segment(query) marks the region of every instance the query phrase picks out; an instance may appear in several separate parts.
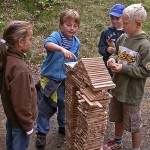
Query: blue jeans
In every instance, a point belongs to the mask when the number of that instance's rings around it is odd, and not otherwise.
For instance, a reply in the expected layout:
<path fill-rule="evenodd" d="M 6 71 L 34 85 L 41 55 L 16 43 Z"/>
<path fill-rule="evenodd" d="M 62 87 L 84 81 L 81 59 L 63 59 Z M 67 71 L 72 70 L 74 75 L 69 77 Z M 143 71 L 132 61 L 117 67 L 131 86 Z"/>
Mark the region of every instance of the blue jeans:
<path fill-rule="evenodd" d="M 7 150 L 27 150 L 29 143 L 29 139 L 26 134 L 26 133 L 23 129 L 19 128 L 16 128 L 12 127 L 12 126 L 8 120 L 7 119 L 6 126 L 6 142 Z"/>
<path fill-rule="evenodd" d="M 39 103 L 42 105 L 43 105 L 44 109 L 46 110 L 48 115 L 46 115 L 42 112 L 39 111 L 38 116 L 36 122 L 36 127 L 37 131 L 42 132 L 40 133 L 47 134 L 49 132 L 50 126 L 49 120 L 53 115 L 55 112 L 46 101 L 43 100 L 45 99 L 40 99 L 41 100 L 43 101 Z M 57 94 L 58 97 L 57 104 L 58 111 L 57 116 L 57 122 L 59 127 L 65 127 L 65 112 L 64 99 L 65 89 L 65 85 L 64 83 L 60 83 L 62 84 L 58 87 Z M 40 96 L 39 94 L 38 97 Z M 39 97 L 38 99 L 39 101 Z"/>

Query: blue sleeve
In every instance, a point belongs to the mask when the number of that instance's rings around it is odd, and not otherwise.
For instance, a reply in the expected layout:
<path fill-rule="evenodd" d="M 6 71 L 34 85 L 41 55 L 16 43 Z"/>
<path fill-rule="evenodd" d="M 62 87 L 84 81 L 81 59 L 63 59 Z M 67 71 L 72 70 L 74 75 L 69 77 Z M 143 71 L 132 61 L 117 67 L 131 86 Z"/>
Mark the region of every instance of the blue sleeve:
<path fill-rule="evenodd" d="M 73 45 L 71 49 L 71 51 L 78 59 L 79 54 L 80 44 L 80 40 L 75 36 L 74 35 L 73 41 Z"/>
<path fill-rule="evenodd" d="M 104 30 L 101 34 L 98 47 L 98 51 L 101 55 L 105 57 L 109 57 L 110 55 L 107 51 L 106 49 L 108 48 L 108 44 L 106 42 L 106 38 L 107 40 L 106 35 L 105 31 Z"/>
<path fill-rule="evenodd" d="M 60 43 L 60 33 L 58 32 L 54 32 L 46 38 L 44 42 L 44 48 L 45 48 L 47 44 L 51 42 L 61 46 Z"/>
<path fill-rule="evenodd" d="M 79 54 L 80 44 L 80 40 L 75 36 L 74 35 L 73 41 L 73 45 L 70 51 L 78 58 Z M 70 60 L 66 59 L 66 62 L 75 62 L 78 60 L 74 58 Z"/>
<path fill-rule="evenodd" d="M 80 47 L 80 42 L 78 38 L 78 46 L 77 50 L 75 54 L 78 59 Z"/>

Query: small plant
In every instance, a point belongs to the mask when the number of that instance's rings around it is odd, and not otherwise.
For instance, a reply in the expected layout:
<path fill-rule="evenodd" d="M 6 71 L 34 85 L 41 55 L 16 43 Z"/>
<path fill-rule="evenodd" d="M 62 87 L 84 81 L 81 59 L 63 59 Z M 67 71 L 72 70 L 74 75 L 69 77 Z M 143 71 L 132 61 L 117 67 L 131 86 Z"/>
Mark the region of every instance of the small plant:
<path fill-rule="evenodd" d="M 1 29 L 5 26 L 5 22 L 0 20 L 0 30 L 3 30 Z"/>
<path fill-rule="evenodd" d="M 52 4 L 52 0 L 37 0 L 36 4 L 37 4 L 38 9 L 42 10 L 49 7 L 50 5 L 51 2 Z"/>
<path fill-rule="evenodd" d="M 35 6 L 36 5 L 38 10 L 44 10 L 51 11 L 51 9 L 54 5 L 55 8 L 55 6 L 60 4 L 60 2 L 56 0 L 36 0 Z"/>

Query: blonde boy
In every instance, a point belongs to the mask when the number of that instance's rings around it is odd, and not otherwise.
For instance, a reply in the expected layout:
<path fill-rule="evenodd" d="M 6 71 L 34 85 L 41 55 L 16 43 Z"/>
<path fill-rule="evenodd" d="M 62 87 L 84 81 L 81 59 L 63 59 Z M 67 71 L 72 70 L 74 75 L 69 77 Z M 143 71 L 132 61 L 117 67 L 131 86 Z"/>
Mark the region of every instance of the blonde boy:
<path fill-rule="evenodd" d="M 143 24 L 146 19 L 147 14 L 144 8 L 141 4 L 133 4 L 124 9 L 122 17 L 124 28 L 125 34 L 120 37 L 117 42 L 116 47 L 116 51 L 109 59 L 107 63 L 108 67 L 114 72 L 113 80 L 116 85 L 116 88 L 112 90 L 113 99 L 111 100 L 109 110 L 109 115 L 110 121 L 115 122 L 115 137 L 113 141 L 110 141 L 105 145 L 101 147 L 101 150 L 108 149 L 122 149 L 122 137 L 124 129 L 131 132 L 132 138 L 132 150 L 139 150 L 140 148 L 141 140 L 142 136 L 141 131 L 141 115 L 140 106 L 144 92 L 145 82 L 146 82 L 146 78 L 150 76 L 150 43 L 146 34 L 142 29 Z"/>

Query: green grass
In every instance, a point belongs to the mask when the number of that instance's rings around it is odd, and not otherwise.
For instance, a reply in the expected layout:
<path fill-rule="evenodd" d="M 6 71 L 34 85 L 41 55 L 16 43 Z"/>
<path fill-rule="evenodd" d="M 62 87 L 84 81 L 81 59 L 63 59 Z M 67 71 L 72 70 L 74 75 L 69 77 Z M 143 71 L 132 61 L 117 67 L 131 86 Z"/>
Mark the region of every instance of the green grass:
<path fill-rule="evenodd" d="M 72 8 L 78 11 L 81 17 L 81 24 L 79 29 L 77 35 L 81 42 L 80 57 L 94 57 L 99 56 L 97 49 L 100 34 L 103 29 L 107 27 L 110 23 L 109 10 L 113 5 L 117 3 L 121 3 L 127 6 L 134 3 L 142 3 L 147 11 L 148 13 L 148 19 L 144 25 L 144 29 L 150 36 L 150 16 L 149 18 L 150 12 L 150 0 L 112 0 L 114 1 L 106 0 L 50 0 L 4 0 L 3 3 L 0 3 L 0 30 L 1 32 L 8 21 L 13 20 L 24 20 L 31 21 L 34 26 L 34 34 L 35 40 L 31 51 L 28 55 L 31 59 L 33 63 L 41 63 L 44 55 L 43 42 L 44 38 L 46 37 L 53 31 L 59 30 L 58 26 L 59 22 L 59 16 L 60 12 L 66 8 Z"/>

